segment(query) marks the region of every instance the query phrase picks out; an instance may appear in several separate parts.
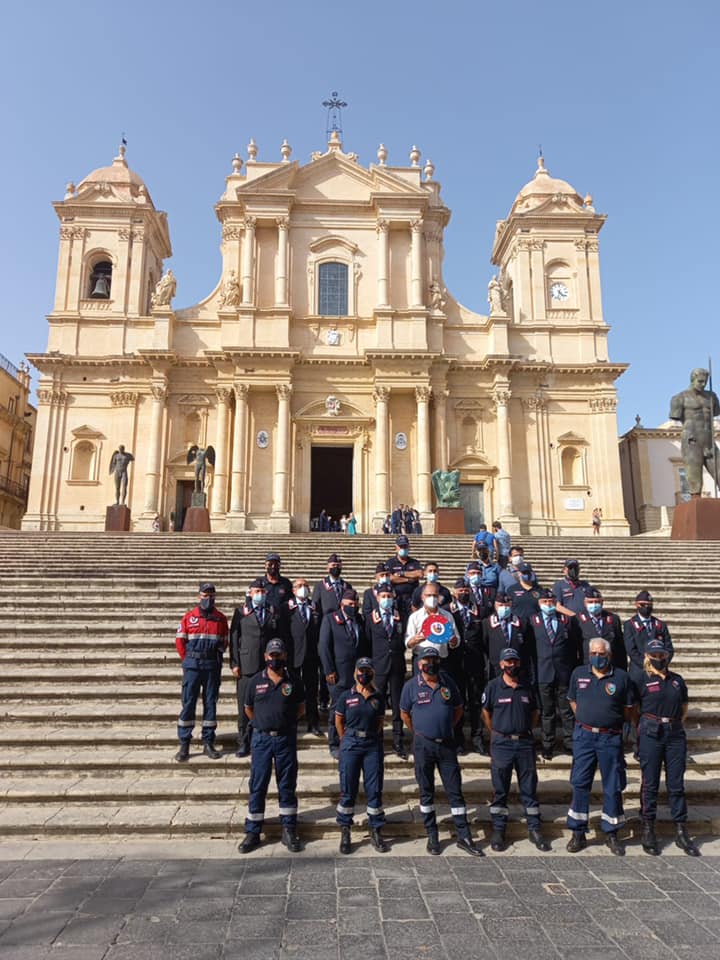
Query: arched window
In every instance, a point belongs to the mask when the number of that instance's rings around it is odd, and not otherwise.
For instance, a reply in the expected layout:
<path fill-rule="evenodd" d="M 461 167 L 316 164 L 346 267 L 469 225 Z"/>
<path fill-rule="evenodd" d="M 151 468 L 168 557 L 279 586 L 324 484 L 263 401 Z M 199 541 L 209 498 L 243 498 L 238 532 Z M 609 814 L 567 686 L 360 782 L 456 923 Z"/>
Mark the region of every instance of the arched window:
<path fill-rule="evenodd" d="M 109 299 L 110 297 L 112 278 L 112 263 L 106 260 L 99 260 L 93 267 L 89 277 L 88 296 L 91 299 Z"/>
<path fill-rule="evenodd" d="M 563 486 L 579 486 L 583 485 L 583 465 L 581 453 L 574 447 L 569 446 L 563 449 L 561 456 L 562 482 Z"/>
<path fill-rule="evenodd" d="M 346 264 L 339 262 L 326 262 L 319 264 L 318 272 L 318 315 L 323 316 L 346 316 L 348 312 L 348 268 Z"/>
<path fill-rule="evenodd" d="M 74 445 L 71 475 L 71 479 L 75 481 L 90 481 L 94 479 L 95 475 L 95 459 L 96 449 L 93 443 L 89 441 L 80 441 Z"/>

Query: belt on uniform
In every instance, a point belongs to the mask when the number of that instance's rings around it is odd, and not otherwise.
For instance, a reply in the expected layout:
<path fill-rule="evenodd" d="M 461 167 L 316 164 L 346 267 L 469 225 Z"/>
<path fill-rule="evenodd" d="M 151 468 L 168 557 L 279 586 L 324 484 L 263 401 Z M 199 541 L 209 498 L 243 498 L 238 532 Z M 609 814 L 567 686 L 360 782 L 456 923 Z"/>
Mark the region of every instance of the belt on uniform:
<path fill-rule="evenodd" d="M 658 716 L 651 714 L 647 713 L 641 715 L 641 719 L 650 719 L 659 723 L 676 725 L 682 723 L 681 718 L 665 717 Z"/>
<path fill-rule="evenodd" d="M 604 734 L 611 734 L 618 735 L 622 734 L 622 730 L 602 727 L 597 727 L 578 722 L 578 724 L 581 728 L 590 732 Z"/>
<path fill-rule="evenodd" d="M 434 743 L 441 744 L 452 745 L 453 743 L 452 738 L 442 738 L 444 737 L 436 738 L 430 737 L 417 731 L 415 731 L 416 734 L 424 739 Z"/>
<path fill-rule="evenodd" d="M 359 730 L 349 730 L 348 733 L 352 736 L 359 739 L 376 740 L 377 738 L 377 734 L 371 732 Z"/>
<path fill-rule="evenodd" d="M 492 734 L 496 736 L 502 737 L 516 741 L 525 740 L 532 740 L 532 734 L 515 734 L 503 733 L 499 731 L 493 729 Z"/>
<path fill-rule="evenodd" d="M 257 732 L 265 734 L 274 737 L 287 735 L 290 731 L 290 729 L 286 728 L 274 730 L 262 730 L 255 728 Z"/>

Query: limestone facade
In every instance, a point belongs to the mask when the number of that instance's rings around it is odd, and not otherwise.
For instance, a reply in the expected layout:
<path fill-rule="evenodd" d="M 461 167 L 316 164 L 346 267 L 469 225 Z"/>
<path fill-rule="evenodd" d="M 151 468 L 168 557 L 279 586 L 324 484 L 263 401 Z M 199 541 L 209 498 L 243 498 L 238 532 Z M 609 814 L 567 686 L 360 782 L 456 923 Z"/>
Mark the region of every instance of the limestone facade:
<path fill-rule="evenodd" d="M 17 366 L 0 353 L 0 528 L 20 529 L 27 501 L 32 455 L 36 408 L 29 402 L 30 390 L 30 370 L 24 362 Z"/>
<path fill-rule="evenodd" d="M 120 442 L 133 453 L 128 500 L 135 528 L 148 530 L 157 512 L 166 527 L 179 518 L 194 471 L 186 455 L 191 444 L 214 447 L 215 465 L 206 482 L 213 531 L 307 531 L 327 489 L 329 464 L 342 464 L 333 480 L 348 487 L 343 509 L 355 511 L 361 533 L 376 529 L 397 501 L 416 505 L 426 533 L 433 530 L 432 470 L 459 469 L 469 525 L 500 518 L 511 532 L 559 534 L 590 531 L 591 509 L 602 506 L 605 532 L 626 533 L 618 458 L 615 381 L 626 367 L 609 361 L 601 298 L 598 238 L 605 219 L 566 182 L 551 177 L 542 162 L 497 228 L 491 257 L 498 273 L 488 287 L 489 315 L 475 314 L 457 302 L 443 281 L 443 235 L 450 219 L 433 166 L 413 146 L 408 164 L 392 165 L 382 144 L 376 162 L 364 167 L 334 131 L 326 148 L 303 164 L 293 160 L 286 141 L 277 162 L 261 161 L 252 140 L 245 163 L 237 154 L 216 209 L 221 231 L 219 281 L 202 302 L 177 311 L 172 304 L 176 281 L 162 272 L 171 251 L 166 214 L 156 210 L 145 183 L 128 166 L 123 149 L 110 166 L 93 172 L 54 205 L 60 221 L 60 254 L 47 353 L 29 357 L 40 373 L 38 430 L 26 529 L 102 529 L 106 505 L 114 500 L 108 461 Z M 331 450 L 345 452 L 342 462 L 322 458 Z"/>

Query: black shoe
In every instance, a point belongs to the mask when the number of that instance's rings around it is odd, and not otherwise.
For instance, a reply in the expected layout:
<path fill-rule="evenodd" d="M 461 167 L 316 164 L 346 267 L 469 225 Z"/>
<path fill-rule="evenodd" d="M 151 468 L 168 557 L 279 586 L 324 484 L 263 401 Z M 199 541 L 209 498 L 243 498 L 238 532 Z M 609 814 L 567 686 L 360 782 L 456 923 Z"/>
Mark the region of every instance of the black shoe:
<path fill-rule="evenodd" d="M 404 760 L 408 760 L 408 754 L 406 750 L 402 739 L 394 740 L 394 752 L 400 759 Z"/>
<path fill-rule="evenodd" d="M 661 855 L 655 832 L 655 827 L 653 822 L 644 822 L 642 827 L 641 842 L 642 847 L 645 852 L 653 856 Z"/>
<path fill-rule="evenodd" d="M 459 837 L 456 843 L 457 847 L 473 856 L 479 857 L 483 857 L 484 855 L 481 849 L 476 844 L 470 835 L 466 837 Z"/>
<path fill-rule="evenodd" d="M 189 741 L 181 741 L 179 748 L 174 758 L 178 762 L 187 762 L 189 759 L 190 745 Z"/>
<path fill-rule="evenodd" d="M 437 830 L 432 832 L 428 833 L 427 845 L 426 846 L 427 851 L 430 855 L 437 856 L 441 854 L 441 850 Z"/>
<path fill-rule="evenodd" d="M 281 841 L 287 848 L 291 852 L 300 852 L 301 848 L 301 841 L 294 828 L 283 827 L 281 837 Z"/>
<path fill-rule="evenodd" d="M 210 742 L 206 742 L 204 745 L 203 750 L 204 755 L 211 759 L 216 760 L 222 758 L 222 753 L 215 748 L 214 744 Z"/>
<path fill-rule="evenodd" d="M 329 705 L 326 703 L 322 703 L 322 702 L 318 704 L 318 708 L 319 712 L 326 713 L 328 713 Z"/>
<path fill-rule="evenodd" d="M 390 848 L 388 844 L 382 836 L 381 828 L 370 829 L 372 830 L 370 836 L 372 845 L 377 852 L 382 853 L 388 852 Z"/>
<path fill-rule="evenodd" d="M 487 749 L 481 737 L 473 738 L 473 747 L 474 751 L 480 755 L 485 756 L 489 755 Z"/>
<path fill-rule="evenodd" d="M 701 856 L 700 851 L 687 833 L 687 829 L 684 823 L 677 824 L 676 845 L 685 852 L 689 856 L 697 857 Z"/>
<path fill-rule="evenodd" d="M 490 843 L 491 849 L 495 852 L 503 852 L 506 848 L 504 832 L 500 830 L 494 829 L 492 832 L 490 839 Z"/>
<path fill-rule="evenodd" d="M 344 855 L 347 855 L 351 853 L 351 830 L 350 826 L 341 826 L 341 839 L 339 848 L 339 852 Z"/>
<path fill-rule="evenodd" d="M 242 741 L 238 743 L 238 747 L 236 751 L 235 756 L 239 758 L 244 758 L 250 756 L 250 747 L 248 742 Z"/>
<path fill-rule="evenodd" d="M 238 849 L 240 853 L 245 854 L 249 853 L 253 850 L 260 846 L 260 833 L 249 832 L 245 834 L 244 839 L 239 846 Z"/>
<path fill-rule="evenodd" d="M 462 756 L 466 755 L 467 751 L 464 745 L 465 744 L 458 744 L 456 747 L 456 755 L 458 756 Z"/>
<path fill-rule="evenodd" d="M 309 724 L 307 730 L 308 733 L 318 737 L 323 737 L 324 735 L 320 729 L 316 724 Z"/>
<path fill-rule="evenodd" d="M 606 844 L 613 855 L 620 856 L 625 856 L 625 847 L 619 840 L 616 832 L 612 832 L 607 835 Z"/>
<path fill-rule="evenodd" d="M 570 853 L 577 853 L 586 848 L 587 844 L 587 841 L 584 833 L 579 831 L 574 831 L 566 846 L 566 850 Z"/>
<path fill-rule="evenodd" d="M 533 843 L 538 850 L 542 852 L 549 852 L 552 848 L 539 829 L 529 828 L 528 833 L 529 840 Z"/>
<path fill-rule="evenodd" d="M 543 750 L 541 756 L 542 754 L 542 759 L 546 761 L 552 761 L 553 757 L 553 751 Z"/>

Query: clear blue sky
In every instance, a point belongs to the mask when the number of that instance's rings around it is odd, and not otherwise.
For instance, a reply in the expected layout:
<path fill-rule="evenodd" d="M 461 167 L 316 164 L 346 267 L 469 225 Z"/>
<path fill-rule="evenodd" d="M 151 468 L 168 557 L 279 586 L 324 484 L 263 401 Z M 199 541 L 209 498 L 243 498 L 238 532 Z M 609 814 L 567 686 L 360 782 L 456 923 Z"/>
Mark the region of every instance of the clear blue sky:
<path fill-rule="evenodd" d="M 3 296 L 0 351 L 17 363 L 25 352 L 44 351 L 55 280 L 58 223 L 50 201 L 62 198 L 65 184 L 112 160 L 122 131 L 127 132 L 129 164 L 145 178 L 156 206 L 168 212 L 178 286 L 177 306 L 186 306 L 205 296 L 218 280 L 220 230 L 213 211 L 233 154 L 255 136 L 263 159 L 279 159 L 279 145 L 286 136 L 300 161 L 325 145 L 325 113 L 320 103 L 335 89 L 350 103 L 344 114 L 345 147 L 370 163 L 381 140 L 388 146 L 391 162 L 405 162 L 413 142 L 432 159 L 453 217 L 446 235 L 445 280 L 458 300 L 485 313 L 494 223 L 506 214 L 519 188 L 533 175 L 539 142 L 551 174 L 568 180 L 610 218 L 601 236 L 601 268 L 611 359 L 632 364 L 619 383 L 619 430 L 629 429 L 637 412 L 648 426 L 666 420 L 669 396 L 687 385 L 689 371 L 715 352 L 716 386 L 720 383 L 716 304 L 719 136 L 718 117 L 720 4 L 712 0 L 581 3 L 555 0 L 329 2 L 321 0 L 246 3 L 149 0 L 106 4 L 44 1 L 5 8 L 0 46 L 3 212 L 4 228 L 0 233 L 0 275 Z"/>

